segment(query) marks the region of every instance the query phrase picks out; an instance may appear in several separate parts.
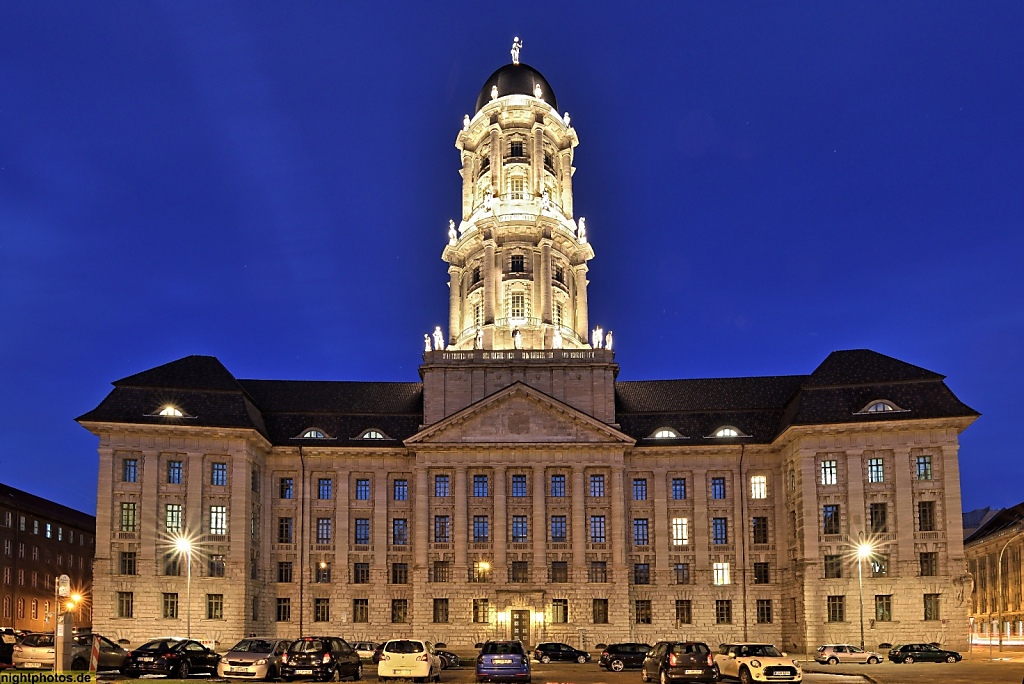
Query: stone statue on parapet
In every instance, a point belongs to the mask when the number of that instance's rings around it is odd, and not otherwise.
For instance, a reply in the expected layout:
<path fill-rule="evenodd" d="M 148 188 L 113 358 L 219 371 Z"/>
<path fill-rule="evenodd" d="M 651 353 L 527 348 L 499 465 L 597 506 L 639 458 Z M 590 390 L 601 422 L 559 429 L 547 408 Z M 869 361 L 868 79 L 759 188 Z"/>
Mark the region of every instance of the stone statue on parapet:
<path fill-rule="evenodd" d="M 522 42 L 518 36 L 516 36 L 512 44 L 511 50 L 512 62 L 517 65 L 520 63 L 519 58 L 520 52 L 522 48 Z"/>
<path fill-rule="evenodd" d="M 553 349 L 563 349 L 563 339 L 558 326 L 556 326 L 553 333 L 552 346 Z"/>
<path fill-rule="evenodd" d="M 483 332 L 482 328 L 477 326 L 473 344 L 473 349 L 483 349 Z"/>
<path fill-rule="evenodd" d="M 431 352 L 431 342 L 429 334 L 424 334 L 424 347 L 425 345 L 424 352 Z"/>
<path fill-rule="evenodd" d="M 458 240 L 458 235 L 456 229 L 454 220 L 450 220 L 449 223 L 448 237 L 449 239 L 449 245 L 455 245 Z"/>
<path fill-rule="evenodd" d="M 594 349 L 598 349 L 602 348 L 603 338 L 603 331 L 601 327 L 597 326 L 592 332 L 592 346 Z"/>
<path fill-rule="evenodd" d="M 470 126 L 471 120 L 468 114 L 464 116 L 463 125 L 463 130 L 467 130 Z"/>
<path fill-rule="evenodd" d="M 579 244 L 584 244 L 587 242 L 585 222 L 585 217 L 580 217 L 578 220 L 578 225 L 577 234 Z"/>
<path fill-rule="evenodd" d="M 440 326 L 436 326 L 433 335 L 434 350 L 445 350 L 444 338 L 443 333 Z"/>
<path fill-rule="evenodd" d="M 512 333 L 513 347 L 518 350 L 521 350 L 523 347 L 522 339 L 522 335 L 521 331 L 517 328 L 515 328 Z"/>
<path fill-rule="evenodd" d="M 613 338 L 613 334 L 611 330 L 609 330 L 605 337 L 605 341 L 604 348 L 608 350 L 612 350 Z"/>

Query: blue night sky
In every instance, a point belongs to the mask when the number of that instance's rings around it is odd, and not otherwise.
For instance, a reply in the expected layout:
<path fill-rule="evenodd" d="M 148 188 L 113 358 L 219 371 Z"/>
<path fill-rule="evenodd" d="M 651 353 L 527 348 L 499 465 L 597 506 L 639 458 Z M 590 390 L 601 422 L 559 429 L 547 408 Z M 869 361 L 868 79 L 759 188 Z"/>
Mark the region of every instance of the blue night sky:
<path fill-rule="evenodd" d="M 1022 417 L 1024 162 L 1024 2 L 665 2 L 646 9 L 643 3 L 575 2 L 522 6 L 521 19 L 494 3 L 223 2 L 4 2 L 0 36 L 0 481 L 89 512 L 95 511 L 97 440 L 72 420 L 97 405 L 117 379 L 189 354 L 214 354 L 239 378 L 417 381 L 423 333 L 447 321 L 446 265 L 440 260 L 449 220 L 460 212 L 459 157 L 453 142 L 487 75 L 507 61 L 513 35 L 523 38 L 522 61 L 543 72 L 578 133 L 574 200 L 597 256 L 591 263 L 590 322 L 614 330 L 621 380 L 809 373 L 833 350 L 867 347 L 941 373 L 960 398 L 984 415 L 961 436 L 963 507 L 1004 506 L 1024 500 L 1018 430 Z"/>

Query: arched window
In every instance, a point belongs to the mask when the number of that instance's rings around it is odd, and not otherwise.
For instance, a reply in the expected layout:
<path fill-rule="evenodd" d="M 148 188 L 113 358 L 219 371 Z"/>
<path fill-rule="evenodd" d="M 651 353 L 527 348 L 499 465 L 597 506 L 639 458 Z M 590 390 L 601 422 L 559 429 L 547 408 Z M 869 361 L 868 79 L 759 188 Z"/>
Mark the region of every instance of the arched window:
<path fill-rule="evenodd" d="M 158 415 L 162 416 L 173 417 L 183 417 L 184 415 L 180 409 L 173 405 L 168 404 L 159 410 Z"/>
<path fill-rule="evenodd" d="M 654 439 L 677 439 L 681 437 L 678 432 L 672 428 L 668 427 L 663 427 L 656 430 L 650 437 Z"/>
<path fill-rule="evenodd" d="M 307 430 L 302 433 L 301 438 L 308 439 L 324 439 L 325 435 L 322 431 L 318 429 L 313 428 Z"/>
<path fill-rule="evenodd" d="M 902 412 L 907 411 L 888 400 L 875 399 L 870 402 L 856 414 L 877 414 L 895 412 Z"/>
<path fill-rule="evenodd" d="M 376 440 L 380 440 L 387 439 L 384 433 L 378 430 L 374 429 L 369 429 L 360 434 L 360 439 Z"/>
<path fill-rule="evenodd" d="M 713 431 L 711 437 L 718 438 L 729 438 L 744 437 L 748 436 L 736 427 L 730 425 L 726 425 L 720 427 Z"/>

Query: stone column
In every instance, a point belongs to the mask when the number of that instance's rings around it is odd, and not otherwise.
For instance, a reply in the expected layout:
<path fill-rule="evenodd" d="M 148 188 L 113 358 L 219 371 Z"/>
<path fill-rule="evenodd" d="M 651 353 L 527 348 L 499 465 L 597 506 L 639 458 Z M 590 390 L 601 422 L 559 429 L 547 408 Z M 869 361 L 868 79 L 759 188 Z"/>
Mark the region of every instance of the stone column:
<path fill-rule="evenodd" d="M 962 517 L 959 513 L 962 507 L 958 457 L 958 445 L 954 444 L 941 447 L 942 469 L 941 474 L 944 498 L 943 507 L 944 521 L 940 522 L 939 529 L 945 530 L 945 539 L 948 565 L 944 573 L 954 578 L 965 573 L 962 526 Z"/>
<path fill-rule="evenodd" d="M 161 565 L 163 549 L 158 548 L 157 539 L 162 537 L 163 530 L 161 504 L 157 493 L 160 480 L 159 451 L 155 449 L 147 449 L 142 453 L 141 484 L 142 489 L 137 522 L 140 538 L 137 573 L 142 576 L 156 574 L 155 569 Z M 192 532 L 194 543 L 202 530 L 197 527 Z M 194 500 L 197 509 L 201 510 L 200 497 Z M 234 511 L 229 511 L 229 521 L 234 518 Z M 156 557 L 159 552 L 161 557 Z"/>
<path fill-rule="evenodd" d="M 569 580 L 576 583 L 583 583 L 587 581 L 586 557 L 587 525 L 585 507 L 585 497 L 586 493 L 584 477 L 584 466 L 580 464 L 573 464 L 571 471 L 571 496 L 572 516 L 571 545 L 573 557 L 573 567 Z"/>
<path fill-rule="evenodd" d="M 587 289 L 587 276 L 588 268 L 585 262 L 574 267 L 575 281 L 575 319 L 574 323 L 576 332 L 585 343 L 589 343 L 589 329 L 588 312 Z"/>
<path fill-rule="evenodd" d="M 495 243 L 493 239 L 487 239 L 484 243 L 483 270 L 484 286 L 484 324 L 491 324 L 495 323 L 496 313 L 497 291 L 500 279 L 500 269 L 495 269 Z"/>
<path fill-rule="evenodd" d="M 654 515 L 653 533 L 654 537 L 655 561 L 654 581 L 656 585 L 664 586 L 672 583 L 671 568 L 669 564 L 670 541 L 671 535 L 671 523 L 668 512 L 667 469 L 663 468 L 656 468 L 653 473 Z"/>
<path fill-rule="evenodd" d="M 373 485 L 374 496 L 373 527 L 374 555 L 374 566 L 379 570 L 387 571 L 387 555 L 391 531 L 388 525 L 388 512 L 387 508 L 388 490 L 387 468 L 379 463 L 377 473 L 374 478 Z"/>
<path fill-rule="evenodd" d="M 540 529 L 536 531 L 533 537 L 533 560 L 534 566 L 532 574 L 534 579 L 541 582 L 546 581 L 547 574 L 546 569 L 546 560 L 547 530 L 548 522 L 546 516 L 546 504 L 545 470 L 542 465 L 534 465 L 532 470 L 533 478 L 532 496 L 533 510 L 533 519 Z"/>
<path fill-rule="evenodd" d="M 625 583 L 626 579 L 625 569 L 626 547 L 628 535 L 627 524 L 625 520 L 624 491 L 624 466 L 614 466 L 611 471 L 611 519 L 606 522 L 606 533 L 612 552 L 613 570 L 614 576 L 611 581 Z"/>
<path fill-rule="evenodd" d="M 897 547 L 896 559 L 900 562 L 897 572 L 902 573 L 905 569 L 910 568 L 915 559 L 914 546 L 915 516 L 915 502 L 913 494 L 913 482 L 909 447 L 901 447 L 894 450 L 894 460 L 893 464 L 895 488 L 899 495 L 895 497 L 896 503 L 896 531 Z"/>
<path fill-rule="evenodd" d="M 186 468 L 186 495 L 184 503 L 183 520 L 184 532 L 188 533 L 194 540 L 203 533 L 202 521 L 203 517 L 203 484 L 210 475 L 205 469 L 202 453 L 189 452 L 184 457 Z M 298 491 L 295 493 L 299 496 L 304 495 L 305 489 L 304 484 L 297 479 L 296 483 Z M 193 561 L 197 555 L 193 552 Z M 295 531 L 298 536 L 298 528 L 296 527 Z M 303 521 L 296 521 L 299 525 Z"/>
<path fill-rule="evenodd" d="M 572 184 L 572 154 L 571 149 L 562 151 L 560 158 L 559 170 L 560 180 L 560 190 L 562 210 L 567 217 L 572 218 L 574 214 Z"/>
<path fill-rule="evenodd" d="M 414 569 L 418 571 L 427 566 L 428 559 L 429 523 L 429 497 L 428 470 L 426 464 L 418 463 L 416 467 L 415 482 L 415 487 L 412 494 L 414 502 L 414 528 L 413 535 Z M 417 572 L 417 576 L 421 573 Z"/>
<path fill-rule="evenodd" d="M 467 576 L 467 550 L 469 542 L 468 529 L 467 466 L 457 466 L 455 470 L 454 487 L 455 501 L 452 539 L 454 543 L 455 555 L 455 563 L 454 574 L 457 582 L 463 582 Z"/>
<path fill-rule="evenodd" d="M 502 143 L 499 133 L 500 129 L 496 126 L 492 126 L 490 132 L 490 175 L 493 194 L 496 200 L 503 195 L 502 151 Z"/>
<path fill-rule="evenodd" d="M 535 278 L 539 292 L 541 308 L 541 317 L 543 322 L 550 324 L 552 321 L 552 273 L 551 250 L 551 239 L 545 238 L 540 241 L 541 254 L 539 278 Z"/>
<path fill-rule="evenodd" d="M 448 345 L 454 343 L 463 329 L 462 299 L 462 278 L 463 268 L 454 265 L 450 265 L 448 271 L 450 278 L 449 309 L 449 318 Z"/>
<path fill-rule="evenodd" d="M 506 466 L 494 466 L 494 495 L 493 499 L 494 535 L 493 543 L 494 554 L 492 572 L 493 581 L 499 585 L 506 583 L 508 575 L 507 560 L 508 518 L 507 511 Z"/>
<path fill-rule="evenodd" d="M 867 509 L 865 501 L 864 486 L 863 450 L 847 450 L 846 454 L 847 490 L 847 500 L 849 508 L 848 530 L 850 543 L 857 543 L 862 537 L 867 538 L 869 531 L 869 522 L 866 518 L 867 514 Z"/>
<path fill-rule="evenodd" d="M 463 164 L 460 172 L 463 180 L 462 189 L 462 204 L 463 206 L 462 217 L 463 221 L 467 219 L 471 216 L 474 197 L 475 175 L 475 153 L 463 150 L 462 155 L 462 160 Z"/>

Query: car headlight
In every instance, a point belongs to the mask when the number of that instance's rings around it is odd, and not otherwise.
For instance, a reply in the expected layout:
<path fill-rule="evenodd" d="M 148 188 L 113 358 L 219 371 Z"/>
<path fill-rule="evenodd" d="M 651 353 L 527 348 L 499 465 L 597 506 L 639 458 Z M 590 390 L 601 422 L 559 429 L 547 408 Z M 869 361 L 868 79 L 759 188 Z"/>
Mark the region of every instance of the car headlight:
<path fill-rule="evenodd" d="M 263 665 L 267 664 L 268 660 L 266 658 L 262 658 L 255 661 L 254 665 Z"/>
<path fill-rule="evenodd" d="M 756 660 L 757 659 L 750 661 L 750 665 L 755 668 L 759 668 L 762 666 L 761 665 L 760 661 Z"/>

